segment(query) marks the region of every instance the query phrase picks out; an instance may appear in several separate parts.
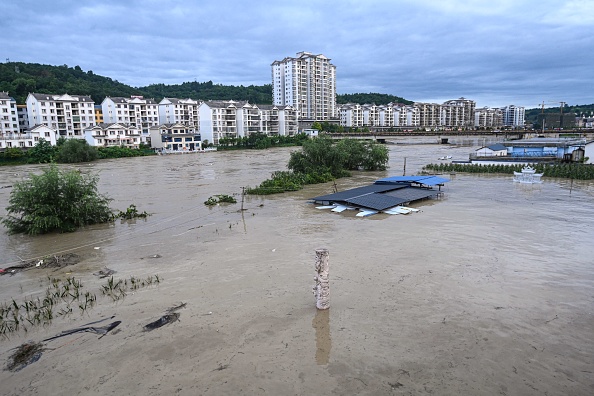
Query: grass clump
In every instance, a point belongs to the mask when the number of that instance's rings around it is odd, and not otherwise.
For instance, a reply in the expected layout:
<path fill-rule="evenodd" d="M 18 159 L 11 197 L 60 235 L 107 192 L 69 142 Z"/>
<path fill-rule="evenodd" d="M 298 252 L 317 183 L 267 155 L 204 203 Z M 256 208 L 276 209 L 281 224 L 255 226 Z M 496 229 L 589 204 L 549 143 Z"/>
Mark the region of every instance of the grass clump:
<path fill-rule="evenodd" d="M 232 196 L 224 194 L 220 194 L 218 195 L 212 196 L 207 199 L 204 203 L 204 204 L 208 206 L 212 206 L 216 205 L 220 203 L 237 203 L 237 200 Z"/>

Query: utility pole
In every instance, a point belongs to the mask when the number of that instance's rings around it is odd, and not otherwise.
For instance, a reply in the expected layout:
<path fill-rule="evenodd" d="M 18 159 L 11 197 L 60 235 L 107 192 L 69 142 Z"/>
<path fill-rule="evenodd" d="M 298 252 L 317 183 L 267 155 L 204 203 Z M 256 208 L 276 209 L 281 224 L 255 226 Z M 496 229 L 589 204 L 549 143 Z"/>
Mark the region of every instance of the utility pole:
<path fill-rule="evenodd" d="M 542 133 L 544 136 L 545 127 L 545 123 L 544 108 L 545 104 L 543 100 L 541 113 L 542 115 Z"/>

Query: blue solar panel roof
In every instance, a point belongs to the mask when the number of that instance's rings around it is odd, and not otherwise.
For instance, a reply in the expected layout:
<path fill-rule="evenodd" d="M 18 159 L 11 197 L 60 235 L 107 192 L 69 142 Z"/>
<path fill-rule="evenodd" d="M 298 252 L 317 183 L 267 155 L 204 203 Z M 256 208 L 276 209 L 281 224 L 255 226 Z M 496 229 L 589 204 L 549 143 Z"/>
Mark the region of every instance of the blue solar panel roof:
<path fill-rule="evenodd" d="M 390 184 L 416 183 L 417 183 L 429 186 L 433 186 L 449 182 L 449 179 L 439 177 L 435 176 L 428 175 L 426 176 L 395 176 L 379 179 L 375 181 L 375 184 L 383 184 L 381 185 Z"/>

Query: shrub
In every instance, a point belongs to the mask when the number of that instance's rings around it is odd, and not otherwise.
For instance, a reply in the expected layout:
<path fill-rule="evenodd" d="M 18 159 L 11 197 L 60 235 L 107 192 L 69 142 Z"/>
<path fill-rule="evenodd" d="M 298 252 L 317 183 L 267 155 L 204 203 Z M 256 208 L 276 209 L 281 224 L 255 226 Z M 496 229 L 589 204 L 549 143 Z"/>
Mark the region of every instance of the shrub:
<path fill-rule="evenodd" d="M 57 161 L 63 163 L 69 163 L 90 162 L 96 160 L 98 157 L 98 152 L 96 148 L 89 145 L 85 140 L 79 139 L 68 139 L 58 146 L 58 150 Z"/>
<path fill-rule="evenodd" d="M 10 233 L 26 233 L 32 235 L 47 233 L 52 231 L 71 232 L 85 225 L 106 222 L 112 220 L 113 214 L 108 205 L 110 199 L 98 193 L 97 188 L 98 176 L 84 175 L 77 171 L 60 171 L 56 165 L 50 165 L 41 175 L 30 174 L 30 179 L 15 183 L 12 190 L 7 208 L 8 216 L 2 219 L 2 223 L 8 228 Z"/>
<path fill-rule="evenodd" d="M 49 142 L 43 138 L 40 138 L 36 145 L 32 148 L 27 151 L 28 159 L 28 163 L 49 163 L 54 162 L 57 152 L 57 148 Z"/>

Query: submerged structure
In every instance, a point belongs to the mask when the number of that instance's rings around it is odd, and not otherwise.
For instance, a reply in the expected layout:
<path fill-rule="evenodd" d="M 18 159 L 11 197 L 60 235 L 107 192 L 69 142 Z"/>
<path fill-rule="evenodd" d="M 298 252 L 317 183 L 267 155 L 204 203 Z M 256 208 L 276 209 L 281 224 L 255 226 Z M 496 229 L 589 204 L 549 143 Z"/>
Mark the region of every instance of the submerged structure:
<path fill-rule="evenodd" d="M 529 184 L 542 183 L 541 178 L 544 173 L 536 173 L 535 169 L 530 166 L 523 167 L 521 172 L 514 172 L 514 176 L 513 181 L 516 182 Z"/>
<path fill-rule="evenodd" d="M 319 209 L 330 209 L 335 212 L 341 212 L 348 209 L 359 210 L 358 216 L 368 216 L 381 212 L 389 214 L 405 214 L 419 210 L 403 206 L 413 202 L 438 197 L 441 193 L 441 188 L 449 179 L 433 176 L 395 176 L 376 180 L 373 184 L 344 191 L 312 198 L 313 202 L 323 206 L 318 206 Z"/>

